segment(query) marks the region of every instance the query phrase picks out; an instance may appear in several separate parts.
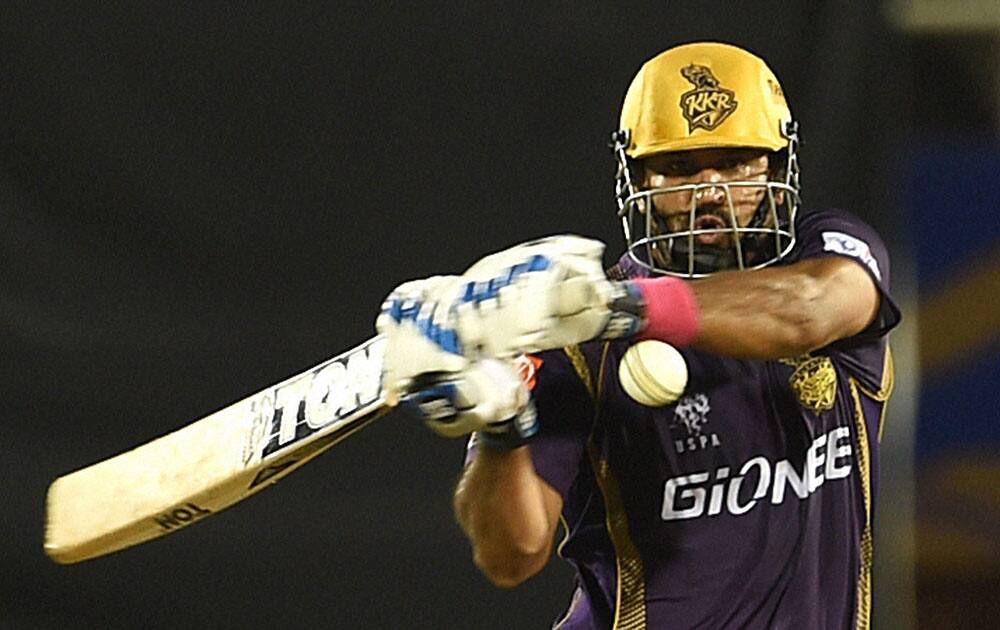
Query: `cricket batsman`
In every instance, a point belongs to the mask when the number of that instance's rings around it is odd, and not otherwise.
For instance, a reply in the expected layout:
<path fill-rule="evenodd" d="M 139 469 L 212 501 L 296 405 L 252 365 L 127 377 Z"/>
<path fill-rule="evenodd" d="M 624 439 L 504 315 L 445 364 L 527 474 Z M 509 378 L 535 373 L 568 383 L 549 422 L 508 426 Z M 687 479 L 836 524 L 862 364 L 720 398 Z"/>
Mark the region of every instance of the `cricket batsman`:
<path fill-rule="evenodd" d="M 471 543 L 475 563 L 496 586 L 511 587 L 529 579 L 549 562 L 558 536 L 558 554 L 576 570 L 575 587 L 557 628 L 868 628 L 872 602 L 872 529 L 879 465 L 879 441 L 893 374 L 887 335 L 901 317 L 889 293 L 890 267 L 885 245 L 874 230 L 846 210 L 800 207 L 798 133 L 779 81 L 761 58 L 733 45 L 702 41 L 671 48 L 644 63 L 628 89 L 612 141 L 617 168 L 615 192 L 627 250 L 609 270 L 602 269 L 603 244 L 575 236 L 544 238 L 486 257 L 459 276 L 442 276 L 405 283 L 387 297 L 377 327 L 388 336 L 385 381 L 435 432 L 448 437 L 470 436 L 465 466 L 454 495 L 455 516 Z M 679 359 L 644 351 L 651 345 L 678 349 Z"/>

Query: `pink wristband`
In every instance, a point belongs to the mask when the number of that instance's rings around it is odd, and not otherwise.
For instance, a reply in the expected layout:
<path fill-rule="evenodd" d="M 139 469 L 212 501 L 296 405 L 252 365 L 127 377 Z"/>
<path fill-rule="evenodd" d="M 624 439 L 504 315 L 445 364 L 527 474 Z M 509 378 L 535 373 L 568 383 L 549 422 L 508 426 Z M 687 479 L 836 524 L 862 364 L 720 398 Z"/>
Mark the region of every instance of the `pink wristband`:
<path fill-rule="evenodd" d="M 663 341 L 675 346 L 687 346 L 694 341 L 699 329 L 699 313 L 694 293 L 687 282 L 678 278 L 668 277 L 637 279 L 632 281 L 642 292 L 645 308 L 646 325 L 643 331 L 637 336 L 641 339 L 653 339 Z"/>

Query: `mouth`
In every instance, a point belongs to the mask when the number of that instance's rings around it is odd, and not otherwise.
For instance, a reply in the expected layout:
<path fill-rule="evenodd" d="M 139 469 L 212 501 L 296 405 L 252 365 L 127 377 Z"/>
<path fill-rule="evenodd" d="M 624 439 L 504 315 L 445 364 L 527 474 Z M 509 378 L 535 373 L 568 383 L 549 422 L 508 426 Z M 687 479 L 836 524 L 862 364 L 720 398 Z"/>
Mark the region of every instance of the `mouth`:
<path fill-rule="evenodd" d="M 717 245 L 726 237 L 729 227 L 724 220 L 717 216 L 712 214 L 705 214 L 695 218 L 694 227 L 695 230 L 713 230 L 710 232 L 696 235 L 697 242 L 709 245 Z"/>

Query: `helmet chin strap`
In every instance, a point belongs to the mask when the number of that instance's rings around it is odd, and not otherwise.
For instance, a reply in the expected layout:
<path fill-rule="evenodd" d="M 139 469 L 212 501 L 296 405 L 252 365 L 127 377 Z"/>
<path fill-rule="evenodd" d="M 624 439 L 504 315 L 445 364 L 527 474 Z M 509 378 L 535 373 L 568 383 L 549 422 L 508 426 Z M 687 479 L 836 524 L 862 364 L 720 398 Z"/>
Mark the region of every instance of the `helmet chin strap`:
<path fill-rule="evenodd" d="M 700 246 L 696 244 L 693 256 L 693 273 L 700 274 L 707 274 L 726 269 L 734 268 L 738 265 L 735 254 L 731 248 L 720 248 L 709 246 Z M 690 253 L 688 238 L 676 238 L 669 240 L 667 256 L 671 263 L 668 268 L 672 270 L 687 273 L 689 268 L 689 261 L 692 257 Z"/>

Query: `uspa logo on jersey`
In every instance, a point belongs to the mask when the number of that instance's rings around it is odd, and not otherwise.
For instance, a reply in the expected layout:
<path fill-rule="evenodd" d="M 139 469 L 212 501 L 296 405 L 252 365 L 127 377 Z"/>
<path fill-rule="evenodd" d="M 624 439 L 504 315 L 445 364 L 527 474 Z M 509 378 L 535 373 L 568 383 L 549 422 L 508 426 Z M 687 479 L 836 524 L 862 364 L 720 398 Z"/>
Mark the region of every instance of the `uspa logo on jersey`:
<path fill-rule="evenodd" d="M 681 453 L 713 447 L 717 447 L 721 443 L 717 434 L 713 432 L 709 433 L 703 430 L 705 425 L 708 421 L 708 413 L 712 410 L 708 398 L 703 392 L 682 397 L 676 404 L 670 426 L 670 431 L 673 438 L 676 452 Z"/>
<path fill-rule="evenodd" d="M 721 87 L 718 80 L 707 66 L 691 64 L 681 69 L 682 76 L 696 87 L 680 96 L 681 111 L 689 126 L 689 133 L 699 128 L 711 131 L 718 127 L 738 106 L 734 91 Z"/>

